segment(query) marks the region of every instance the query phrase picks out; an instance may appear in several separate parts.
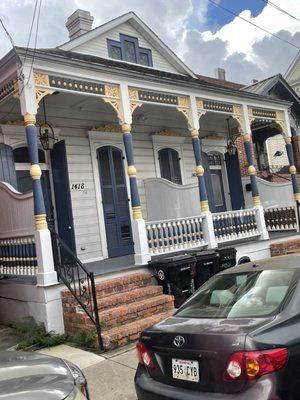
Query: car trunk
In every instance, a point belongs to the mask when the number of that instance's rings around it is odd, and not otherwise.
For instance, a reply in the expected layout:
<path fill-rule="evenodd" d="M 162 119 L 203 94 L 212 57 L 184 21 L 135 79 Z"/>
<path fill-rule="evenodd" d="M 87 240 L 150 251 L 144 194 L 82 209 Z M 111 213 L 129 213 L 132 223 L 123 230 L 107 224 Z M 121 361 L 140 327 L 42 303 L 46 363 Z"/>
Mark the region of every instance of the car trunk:
<path fill-rule="evenodd" d="M 223 380 L 223 375 L 229 358 L 232 353 L 245 350 L 245 340 L 248 333 L 266 322 L 267 318 L 222 319 L 192 319 L 180 318 L 175 316 L 167 320 L 144 332 L 141 337 L 141 340 L 154 357 L 156 361 L 156 369 L 149 369 L 150 376 L 156 380 L 166 384 L 194 390 L 208 392 L 235 393 L 241 391 L 244 387 L 245 383 L 241 381 L 228 382 Z M 199 382 L 194 382 L 176 379 L 173 378 L 173 372 L 172 359 L 179 360 L 187 360 L 198 361 L 199 369 Z M 177 335 L 183 336 L 185 343 L 180 347 L 175 347 L 174 340 Z"/>

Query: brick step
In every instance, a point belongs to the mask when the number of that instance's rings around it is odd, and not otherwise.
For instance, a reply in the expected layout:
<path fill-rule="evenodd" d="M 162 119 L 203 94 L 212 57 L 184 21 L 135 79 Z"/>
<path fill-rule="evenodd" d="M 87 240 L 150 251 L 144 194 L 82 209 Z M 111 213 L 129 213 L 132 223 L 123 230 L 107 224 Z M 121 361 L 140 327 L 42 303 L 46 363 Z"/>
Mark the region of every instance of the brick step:
<path fill-rule="evenodd" d="M 105 310 L 124 304 L 128 304 L 149 298 L 163 293 L 163 286 L 158 286 L 152 285 L 148 286 L 130 290 L 130 291 L 120 293 L 105 297 L 98 298 L 98 308 L 101 314 Z"/>
<path fill-rule="evenodd" d="M 134 322 L 129 323 L 118 327 L 113 328 L 107 331 L 102 333 L 102 336 L 105 349 L 109 349 L 125 345 L 129 343 L 138 339 L 141 332 L 145 329 L 165 319 L 173 314 L 176 309 L 172 308 L 167 311 L 157 314 L 149 316 L 146 318 L 140 319 Z"/>
<path fill-rule="evenodd" d="M 136 302 L 118 306 L 103 311 L 99 310 L 99 315 L 100 323 L 102 327 L 103 331 L 107 330 L 145 318 L 149 317 L 149 316 L 167 311 L 173 308 L 174 301 L 174 297 L 169 295 L 156 295 L 156 296 L 138 301 Z"/>
<path fill-rule="evenodd" d="M 138 288 L 152 285 L 152 279 L 150 273 L 135 273 L 137 274 L 132 274 L 98 283 L 96 285 L 97 298 L 99 299 L 116 294 L 129 291 L 133 289 L 137 289 Z"/>

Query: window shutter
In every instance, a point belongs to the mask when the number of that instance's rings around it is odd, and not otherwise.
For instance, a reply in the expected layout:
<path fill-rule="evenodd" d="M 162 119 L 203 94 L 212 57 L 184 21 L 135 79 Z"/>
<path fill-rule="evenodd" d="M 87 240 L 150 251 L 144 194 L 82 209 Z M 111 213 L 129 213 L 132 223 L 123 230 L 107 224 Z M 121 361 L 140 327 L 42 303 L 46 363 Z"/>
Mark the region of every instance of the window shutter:
<path fill-rule="evenodd" d="M 180 162 L 178 152 L 175 150 L 170 148 L 166 148 L 164 149 L 163 149 L 158 152 L 160 164 L 161 177 L 162 177 L 174 183 L 178 184 L 182 184 L 182 181 L 180 167 Z"/>
<path fill-rule="evenodd" d="M 8 183 L 14 187 L 16 190 L 17 188 L 17 183 L 16 172 L 14 162 L 13 151 L 12 147 L 2 143 L 0 143 L 0 181 L 3 181 Z"/>

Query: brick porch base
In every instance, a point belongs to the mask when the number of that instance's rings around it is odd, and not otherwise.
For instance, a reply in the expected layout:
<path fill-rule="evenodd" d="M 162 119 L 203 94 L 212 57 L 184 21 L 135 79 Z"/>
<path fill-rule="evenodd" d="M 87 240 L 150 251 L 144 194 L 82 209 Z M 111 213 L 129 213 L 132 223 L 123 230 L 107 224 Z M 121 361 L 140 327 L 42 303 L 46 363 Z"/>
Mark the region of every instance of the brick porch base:
<path fill-rule="evenodd" d="M 124 345 L 136 340 L 142 330 L 160 321 L 173 314 L 174 310 L 174 297 L 162 294 L 162 286 L 157 286 L 152 284 L 151 275 L 146 273 L 128 275 L 120 278 L 102 282 L 96 285 L 100 324 L 102 329 L 102 336 L 105 348 L 108 349 Z M 62 294 L 62 299 L 65 328 L 66 332 L 71 335 L 79 331 L 94 332 L 95 328 L 87 315 L 80 308 L 70 292 L 64 291 Z"/>

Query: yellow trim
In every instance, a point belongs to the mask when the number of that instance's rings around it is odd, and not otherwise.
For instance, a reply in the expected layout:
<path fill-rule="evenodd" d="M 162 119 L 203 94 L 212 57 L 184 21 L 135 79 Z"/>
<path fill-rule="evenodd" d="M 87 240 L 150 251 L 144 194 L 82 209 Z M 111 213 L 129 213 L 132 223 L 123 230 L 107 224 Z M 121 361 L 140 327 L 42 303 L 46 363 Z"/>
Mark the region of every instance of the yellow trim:
<path fill-rule="evenodd" d="M 210 211 L 209 207 L 208 200 L 204 200 L 206 201 L 201 201 L 200 204 L 201 212 L 205 212 Z"/>
<path fill-rule="evenodd" d="M 31 125 L 35 125 L 36 121 L 36 119 L 35 115 L 27 113 L 24 116 L 24 120 L 25 126 Z"/>
<path fill-rule="evenodd" d="M 142 219 L 142 215 L 141 206 L 134 206 L 136 207 L 132 207 L 133 219 L 137 220 L 138 219 Z"/>
<path fill-rule="evenodd" d="M 300 202 L 300 193 L 298 192 L 299 193 L 294 193 L 294 197 L 295 201 Z"/>
<path fill-rule="evenodd" d="M 287 136 L 286 135 L 284 139 L 286 144 L 290 144 L 291 142 L 291 137 Z"/>
<path fill-rule="evenodd" d="M 257 206 L 261 205 L 260 196 L 255 196 L 252 198 L 253 206 Z"/>
<path fill-rule="evenodd" d="M 289 173 L 292 174 L 296 174 L 297 170 L 296 172 L 296 167 L 293 165 L 292 164 L 289 168 Z"/>
<path fill-rule="evenodd" d="M 192 131 L 191 129 L 191 136 L 194 137 L 198 137 L 199 135 L 199 131 L 197 129 L 193 129 Z"/>
<path fill-rule="evenodd" d="M 196 168 L 196 175 L 199 176 L 203 176 L 204 174 L 204 169 L 202 165 L 197 165 Z"/>
<path fill-rule="evenodd" d="M 40 166 L 37 164 L 32 164 L 30 168 L 30 175 L 33 180 L 39 180 L 41 178 L 42 172 Z"/>
<path fill-rule="evenodd" d="M 35 225 L 37 230 L 46 230 L 48 228 L 46 218 L 46 214 L 39 214 L 34 216 L 35 218 Z"/>
<path fill-rule="evenodd" d="M 243 135 L 243 140 L 246 141 L 251 141 L 252 136 L 251 133 L 246 133 L 248 134 Z"/>
<path fill-rule="evenodd" d="M 121 126 L 122 132 L 125 133 L 130 133 L 131 131 L 131 124 L 123 123 Z"/>
<path fill-rule="evenodd" d="M 251 166 L 248 166 L 248 174 L 251 175 L 255 175 L 256 171 L 255 167 L 253 165 L 249 165 Z"/>
<path fill-rule="evenodd" d="M 130 165 L 127 170 L 129 177 L 136 177 L 137 172 L 135 167 L 134 165 Z"/>

